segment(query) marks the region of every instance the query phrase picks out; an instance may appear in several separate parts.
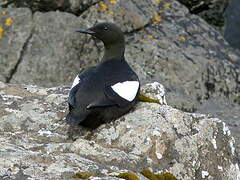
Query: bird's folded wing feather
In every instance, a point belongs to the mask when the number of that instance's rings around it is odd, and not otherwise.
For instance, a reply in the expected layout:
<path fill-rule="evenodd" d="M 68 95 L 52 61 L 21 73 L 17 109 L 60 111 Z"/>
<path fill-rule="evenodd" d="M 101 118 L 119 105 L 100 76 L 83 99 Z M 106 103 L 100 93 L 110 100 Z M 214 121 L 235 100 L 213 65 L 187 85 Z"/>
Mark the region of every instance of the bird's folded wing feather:
<path fill-rule="evenodd" d="M 75 103 L 75 95 L 80 86 L 80 80 L 79 76 L 76 76 L 76 77 L 73 82 L 72 86 L 69 93 L 68 99 L 68 103 L 72 106 L 74 107 Z"/>
<path fill-rule="evenodd" d="M 73 82 L 69 93 L 68 102 L 70 106 L 74 107 L 75 103 L 75 98 L 76 98 L 75 96 L 77 92 L 81 87 L 82 83 L 86 77 L 90 75 L 96 68 L 96 66 L 93 66 L 88 69 L 84 70 L 78 75 L 76 77 Z"/>
<path fill-rule="evenodd" d="M 137 81 L 123 81 L 125 82 L 120 82 L 112 85 L 105 88 L 105 93 L 106 97 L 108 97 L 111 101 L 115 102 L 118 106 L 123 107 L 127 105 L 132 102 L 135 98 L 138 92 L 139 88 L 139 82 Z"/>

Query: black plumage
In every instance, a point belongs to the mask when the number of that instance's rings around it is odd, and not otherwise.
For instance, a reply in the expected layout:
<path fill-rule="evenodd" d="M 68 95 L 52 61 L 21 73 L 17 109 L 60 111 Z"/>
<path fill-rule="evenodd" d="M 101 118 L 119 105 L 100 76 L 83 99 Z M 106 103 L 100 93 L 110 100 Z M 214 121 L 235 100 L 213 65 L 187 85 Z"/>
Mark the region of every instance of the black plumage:
<path fill-rule="evenodd" d="M 91 28 L 84 30 L 79 30 L 78 32 L 89 34 L 99 39 L 104 43 L 105 51 L 101 62 L 97 65 L 89 68 L 79 74 L 74 81 L 73 87 L 71 88 L 68 101 L 69 105 L 69 113 L 67 116 L 67 122 L 71 125 L 80 125 L 91 128 L 95 128 L 103 123 L 112 121 L 126 113 L 136 104 L 140 88 L 138 77 L 125 60 L 124 55 L 125 45 L 123 32 L 115 25 L 111 23 L 99 23 Z M 128 96 L 128 90 L 130 94 Z"/>

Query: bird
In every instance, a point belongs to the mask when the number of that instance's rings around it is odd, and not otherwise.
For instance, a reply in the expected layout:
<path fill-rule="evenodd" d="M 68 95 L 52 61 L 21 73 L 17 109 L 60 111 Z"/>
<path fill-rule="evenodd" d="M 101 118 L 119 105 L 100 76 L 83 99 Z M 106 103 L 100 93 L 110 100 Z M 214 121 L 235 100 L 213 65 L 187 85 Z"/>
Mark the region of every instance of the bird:
<path fill-rule="evenodd" d="M 140 90 L 140 84 L 138 76 L 129 65 L 125 59 L 124 55 L 125 49 L 125 40 L 123 31 L 115 24 L 108 22 L 101 22 L 103 23 L 98 23 L 90 28 L 86 29 L 82 29 L 75 31 L 81 33 L 90 35 L 102 41 L 104 45 L 104 54 L 99 64 L 88 68 L 77 75 L 72 84 L 68 98 L 69 112 L 66 118 L 69 125 L 74 126 L 78 126 L 78 125 L 92 129 L 97 129 L 101 124 L 108 123 L 115 120 L 130 111 L 135 106 L 138 101 L 138 97 Z"/>

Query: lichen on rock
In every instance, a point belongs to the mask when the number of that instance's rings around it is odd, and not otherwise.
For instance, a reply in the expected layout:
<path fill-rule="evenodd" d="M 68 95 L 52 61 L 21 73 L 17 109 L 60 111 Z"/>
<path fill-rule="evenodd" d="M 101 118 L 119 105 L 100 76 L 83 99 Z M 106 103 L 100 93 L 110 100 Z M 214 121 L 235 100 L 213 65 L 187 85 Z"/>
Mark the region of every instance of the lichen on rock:
<path fill-rule="evenodd" d="M 166 105 L 161 105 L 154 103 L 140 103 L 129 113 L 115 121 L 101 126 L 93 132 L 85 131 L 79 127 L 76 127 L 80 132 L 73 141 L 68 134 L 75 130 L 70 127 L 64 122 L 64 118 L 67 113 L 67 96 L 69 87 L 42 88 L 37 86 L 5 84 L 0 82 L 0 131 L 1 135 L 0 140 L 0 177 L 13 179 L 19 177 L 24 177 L 44 179 L 70 179 L 73 177 L 81 177 L 86 172 L 92 175 L 92 178 L 111 180 L 118 179 L 115 175 L 144 179 L 144 177 L 140 172 L 147 169 L 156 177 L 161 179 L 164 174 L 167 177 L 171 177 L 170 173 L 178 179 L 202 179 L 202 177 L 234 180 L 238 178 L 240 172 L 237 162 L 233 139 L 226 125 L 216 118 L 208 117 L 207 115 L 186 113 Z M 148 91 L 151 98 L 161 94 L 153 88 Z M 143 89 L 151 88 L 153 84 L 151 85 L 143 86 Z M 126 172 L 135 174 L 137 176 L 127 176 Z"/>

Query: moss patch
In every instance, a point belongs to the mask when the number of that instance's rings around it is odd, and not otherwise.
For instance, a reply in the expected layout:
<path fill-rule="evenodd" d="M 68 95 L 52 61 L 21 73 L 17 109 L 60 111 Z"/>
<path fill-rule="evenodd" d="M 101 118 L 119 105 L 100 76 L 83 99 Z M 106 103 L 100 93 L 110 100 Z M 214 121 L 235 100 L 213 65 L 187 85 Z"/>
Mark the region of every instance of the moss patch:
<path fill-rule="evenodd" d="M 139 101 L 152 103 L 156 103 L 160 104 L 159 100 L 153 99 L 142 94 L 139 94 L 139 98 L 138 96 Z"/>
<path fill-rule="evenodd" d="M 92 176 L 92 174 L 85 172 L 79 172 L 72 176 L 73 178 L 82 179 L 87 179 Z"/>
<path fill-rule="evenodd" d="M 121 173 L 115 176 L 116 177 L 121 178 L 127 180 L 139 180 L 139 179 L 135 174 L 126 172 L 125 173 Z"/>
<path fill-rule="evenodd" d="M 150 180 L 158 180 L 158 177 L 153 173 L 149 170 L 143 170 L 142 169 L 141 174 Z"/>
<path fill-rule="evenodd" d="M 169 173 L 155 174 L 149 170 L 143 170 L 142 169 L 141 174 L 150 180 L 177 180 L 177 179 L 173 174 Z"/>
<path fill-rule="evenodd" d="M 163 173 L 161 174 L 156 174 L 156 175 L 158 178 L 158 180 L 177 180 L 177 179 L 173 174 L 169 173 Z"/>

